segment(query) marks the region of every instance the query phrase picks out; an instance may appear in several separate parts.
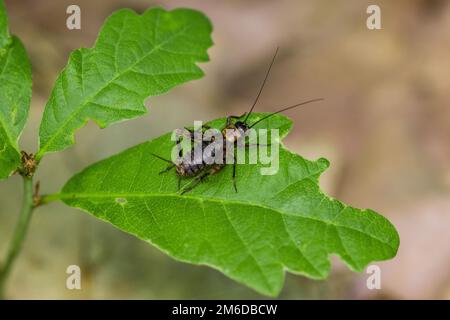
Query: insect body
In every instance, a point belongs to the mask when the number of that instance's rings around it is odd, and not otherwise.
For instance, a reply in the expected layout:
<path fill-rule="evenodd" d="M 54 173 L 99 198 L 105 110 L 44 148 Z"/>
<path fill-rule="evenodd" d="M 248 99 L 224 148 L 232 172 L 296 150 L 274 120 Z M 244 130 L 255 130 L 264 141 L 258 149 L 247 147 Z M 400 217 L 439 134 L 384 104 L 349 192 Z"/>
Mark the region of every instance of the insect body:
<path fill-rule="evenodd" d="M 195 179 L 201 181 L 206 177 L 206 173 L 208 172 L 212 174 L 220 170 L 220 165 L 216 164 L 212 165 L 208 164 L 203 157 L 203 151 L 213 141 L 205 141 L 197 142 L 195 141 L 194 132 L 192 130 L 185 128 L 189 133 L 191 142 L 196 143 L 201 143 L 201 153 L 194 153 L 195 148 L 193 148 L 184 154 L 180 154 L 180 160 L 176 163 L 155 154 L 151 155 L 171 164 L 167 168 L 159 173 L 162 174 L 169 171 L 174 168 L 178 176 L 178 189 L 180 189 L 181 179 L 195 177 Z M 205 126 L 201 129 L 208 129 L 211 127 Z M 183 190 L 183 193 L 187 192 L 193 188 L 187 190 Z M 214 153 L 209 156 L 214 157 Z M 180 141 L 178 139 L 177 143 L 178 145 Z M 181 149 L 179 152 L 181 153 Z"/>
<path fill-rule="evenodd" d="M 226 159 L 227 152 L 225 144 L 223 146 L 223 161 L 219 164 L 211 164 L 203 158 L 203 152 L 196 154 L 194 148 L 182 155 L 181 155 L 181 161 L 174 163 L 155 154 L 154 156 L 171 164 L 166 169 L 160 172 L 160 174 L 167 172 L 175 167 L 178 178 L 178 188 L 179 190 L 182 177 L 194 177 L 193 181 L 185 188 L 183 188 L 181 194 L 188 192 L 194 188 L 207 177 L 216 173 L 222 170 L 226 163 Z M 269 118 L 276 114 L 310 103 L 322 100 L 324 99 L 313 99 L 284 108 L 268 115 L 258 120 L 251 124 L 248 123 L 248 119 L 257 103 L 264 87 L 278 51 L 278 48 L 273 57 L 262 84 L 255 100 L 249 111 L 240 116 L 228 116 L 224 127 L 221 131 L 223 137 L 228 143 L 237 144 L 240 139 L 245 139 L 246 132 L 260 122 Z M 214 140 L 209 141 L 195 142 L 194 135 L 194 131 L 187 129 L 190 135 L 191 142 L 197 143 L 201 143 L 202 151 L 209 146 Z M 232 177 L 234 190 L 237 192 L 236 181 L 236 161 L 233 161 L 233 173 Z M 206 157 L 214 157 L 214 152 Z M 207 125 L 202 127 L 206 129 L 210 129 Z M 251 145 L 245 144 L 246 148 Z"/>

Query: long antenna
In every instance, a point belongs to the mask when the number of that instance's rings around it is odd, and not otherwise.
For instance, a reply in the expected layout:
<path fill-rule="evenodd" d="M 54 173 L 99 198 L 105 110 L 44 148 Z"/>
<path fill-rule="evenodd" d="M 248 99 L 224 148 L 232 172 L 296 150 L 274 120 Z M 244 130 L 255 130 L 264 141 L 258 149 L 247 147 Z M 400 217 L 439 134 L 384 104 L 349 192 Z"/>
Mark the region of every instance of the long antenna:
<path fill-rule="evenodd" d="M 257 124 L 258 123 L 266 119 L 271 117 L 276 114 L 281 113 L 281 112 L 296 108 L 297 107 L 314 102 L 321 101 L 325 99 L 323 98 L 319 98 L 310 100 L 294 105 L 287 107 L 275 112 L 268 115 L 260 119 L 248 127 L 251 128 Z"/>
<path fill-rule="evenodd" d="M 267 71 L 263 82 L 258 93 L 254 102 L 250 110 L 247 114 L 246 117 L 243 122 L 245 123 L 252 112 L 257 103 L 262 92 L 264 87 L 267 80 L 273 64 L 274 64 L 275 59 L 279 50 L 279 47 L 277 47 L 277 48 L 271 62 Z"/>

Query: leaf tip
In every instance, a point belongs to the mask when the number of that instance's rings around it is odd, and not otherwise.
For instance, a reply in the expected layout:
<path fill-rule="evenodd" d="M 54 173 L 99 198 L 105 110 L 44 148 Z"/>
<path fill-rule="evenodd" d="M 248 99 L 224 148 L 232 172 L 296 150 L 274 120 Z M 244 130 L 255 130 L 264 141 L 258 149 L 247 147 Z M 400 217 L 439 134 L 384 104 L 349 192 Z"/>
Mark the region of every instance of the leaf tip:
<path fill-rule="evenodd" d="M 319 176 L 330 167 L 330 161 L 327 159 L 322 157 L 318 159 L 315 162 L 318 168 L 319 174 Z"/>

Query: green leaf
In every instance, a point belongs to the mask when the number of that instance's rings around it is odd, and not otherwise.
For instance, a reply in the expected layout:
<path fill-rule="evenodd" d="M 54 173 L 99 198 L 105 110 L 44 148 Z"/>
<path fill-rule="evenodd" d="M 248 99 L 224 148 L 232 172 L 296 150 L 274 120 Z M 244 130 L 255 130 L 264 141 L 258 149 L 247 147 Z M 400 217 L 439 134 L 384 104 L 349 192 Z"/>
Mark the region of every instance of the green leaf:
<path fill-rule="evenodd" d="M 4 48 L 10 41 L 10 37 L 8 29 L 8 19 L 6 9 L 3 0 L 0 0 L 0 48 Z"/>
<path fill-rule="evenodd" d="M 108 159 L 96 163 L 70 179 L 60 194 L 53 196 L 71 206 L 80 208 L 103 220 L 108 221 L 118 228 L 152 244 L 176 259 L 187 262 L 210 266 L 264 294 L 277 295 L 282 288 L 285 270 L 316 279 L 326 279 L 330 269 L 329 254 L 338 254 L 353 271 L 362 271 L 369 262 L 395 257 L 399 244 L 399 237 L 392 224 L 374 211 L 353 208 L 324 195 L 319 189 L 318 177 L 330 164 L 324 159 L 309 161 L 283 148 L 280 149 L 280 168 L 277 174 L 270 176 L 261 175 L 259 170 L 263 165 L 237 165 L 237 180 L 238 194 L 234 191 L 231 178 L 232 168 L 228 166 L 187 194 L 181 195 L 177 192 L 177 177 L 173 171 L 163 175 L 157 175 L 167 164 L 151 156 L 152 152 L 169 158 L 174 143 L 168 134 L 154 140 L 138 145 Z M 279 128 L 281 136 L 287 135 L 292 122 L 283 116 L 278 115 L 259 124 L 259 128 Z M 221 119 L 212 122 L 213 127 L 220 128 L 226 120 Z M 265 114 L 253 115 L 252 122 Z"/>
<path fill-rule="evenodd" d="M 0 180 L 8 177 L 20 164 L 20 155 L 18 141 L 27 119 L 31 96 L 31 89 L 32 85 L 31 76 L 31 68 L 28 56 L 24 47 L 20 40 L 16 37 L 9 35 L 7 14 L 2 0 L 0 0 L 0 107 Z"/>
<path fill-rule="evenodd" d="M 90 119 L 94 121 L 102 128 L 116 122 L 137 117 L 146 113 L 144 101 L 147 97 L 161 94 L 182 83 L 202 77 L 203 72 L 195 63 L 208 61 L 207 49 L 213 44 L 210 35 L 212 28 L 208 19 L 202 14 L 196 11 L 185 9 L 166 11 L 160 8 L 153 8 L 140 15 L 129 9 L 120 10 L 111 15 L 104 24 L 94 47 L 89 49 L 78 49 L 71 54 L 68 64 L 58 78 L 45 109 L 40 129 L 40 149 L 36 157 L 39 161 L 45 153 L 63 150 L 74 143 L 74 131 L 81 127 Z"/>

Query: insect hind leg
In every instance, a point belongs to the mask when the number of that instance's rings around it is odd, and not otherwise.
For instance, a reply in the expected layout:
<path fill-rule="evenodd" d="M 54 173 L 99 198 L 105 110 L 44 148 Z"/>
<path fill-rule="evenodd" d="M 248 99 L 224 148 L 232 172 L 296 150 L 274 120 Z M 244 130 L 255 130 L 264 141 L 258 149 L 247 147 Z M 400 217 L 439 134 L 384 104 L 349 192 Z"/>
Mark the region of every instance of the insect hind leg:
<path fill-rule="evenodd" d="M 188 187 L 184 188 L 180 191 L 182 195 L 188 192 L 189 192 L 199 185 L 207 176 L 211 175 L 210 171 L 206 171 L 206 172 L 200 174 L 199 176 L 195 177 Z"/>
<path fill-rule="evenodd" d="M 217 165 L 214 165 L 216 166 L 212 166 L 209 170 L 204 171 L 194 178 L 194 180 L 189 183 L 187 187 L 183 188 L 183 191 L 182 189 L 181 194 L 185 194 L 185 193 L 189 192 L 199 185 L 205 178 L 216 173 L 220 171 L 222 167 Z"/>
<path fill-rule="evenodd" d="M 176 166 L 177 165 L 174 164 L 170 165 L 163 170 L 159 172 L 159 175 L 163 174 L 167 172 L 176 167 Z"/>

